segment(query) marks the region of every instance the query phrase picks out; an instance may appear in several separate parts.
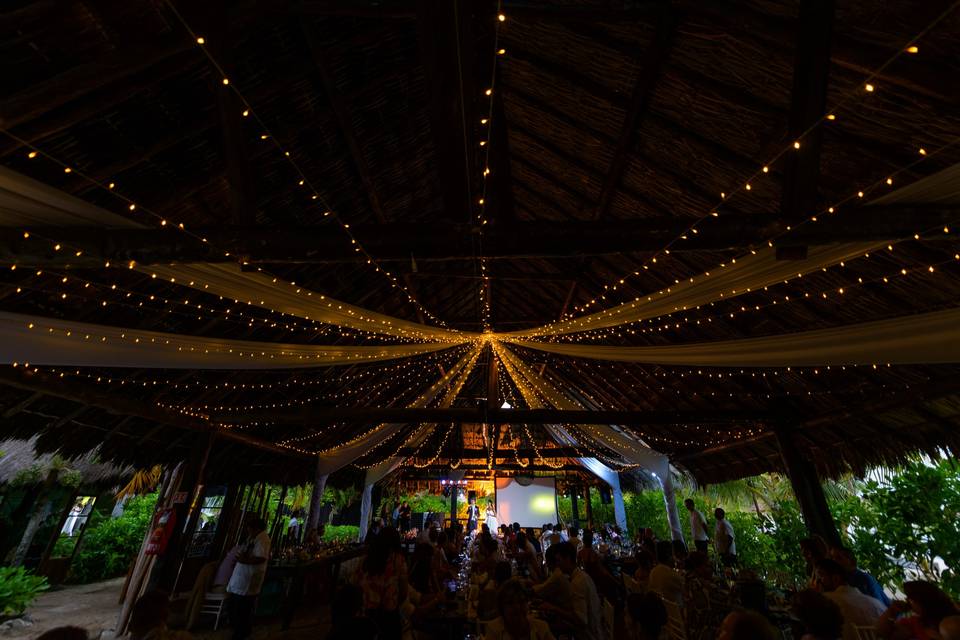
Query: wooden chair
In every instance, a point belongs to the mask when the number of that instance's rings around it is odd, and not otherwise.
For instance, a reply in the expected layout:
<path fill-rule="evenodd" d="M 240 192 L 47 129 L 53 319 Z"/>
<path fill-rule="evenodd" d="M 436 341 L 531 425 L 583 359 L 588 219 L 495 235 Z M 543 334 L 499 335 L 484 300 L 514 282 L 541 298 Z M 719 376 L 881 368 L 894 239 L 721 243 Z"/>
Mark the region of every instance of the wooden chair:
<path fill-rule="evenodd" d="M 676 602 L 664 599 L 663 602 L 668 616 L 667 629 L 670 640 L 687 640 L 686 625 L 682 610 Z"/>
<path fill-rule="evenodd" d="M 874 626 L 870 626 L 854 625 L 855 635 L 858 640 L 878 640 L 879 637 Z"/>

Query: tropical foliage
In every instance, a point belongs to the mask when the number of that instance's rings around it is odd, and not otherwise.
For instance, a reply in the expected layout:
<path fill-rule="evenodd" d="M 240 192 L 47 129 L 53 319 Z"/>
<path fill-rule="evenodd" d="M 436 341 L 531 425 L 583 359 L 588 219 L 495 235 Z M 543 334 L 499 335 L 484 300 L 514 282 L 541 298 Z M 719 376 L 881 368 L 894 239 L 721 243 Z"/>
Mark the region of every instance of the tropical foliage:
<path fill-rule="evenodd" d="M 322 540 L 326 542 L 340 541 L 343 542 L 355 542 L 359 536 L 359 526 L 347 525 L 336 526 L 332 525 L 326 527 L 324 533 Z"/>
<path fill-rule="evenodd" d="M 71 568 L 70 582 L 86 583 L 124 575 L 132 559 L 136 557 L 152 519 L 157 497 L 156 493 L 143 496 L 130 498 L 125 504 L 123 513 L 120 517 L 112 518 L 95 510 L 88 525 L 89 529 L 84 536 Z"/>
<path fill-rule="evenodd" d="M 17 616 L 24 612 L 29 604 L 43 591 L 49 587 L 46 578 L 34 575 L 22 567 L 0 567 L 0 616 Z"/>

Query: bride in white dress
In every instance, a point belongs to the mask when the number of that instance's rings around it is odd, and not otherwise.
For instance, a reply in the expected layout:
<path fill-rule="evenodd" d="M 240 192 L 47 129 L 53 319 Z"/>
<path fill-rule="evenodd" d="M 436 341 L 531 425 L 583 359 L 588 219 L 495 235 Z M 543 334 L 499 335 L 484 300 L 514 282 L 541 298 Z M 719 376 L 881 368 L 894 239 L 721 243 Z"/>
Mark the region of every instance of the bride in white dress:
<path fill-rule="evenodd" d="M 488 503 L 486 509 L 486 518 L 485 523 L 486 523 L 491 535 L 496 536 L 499 528 L 499 525 L 495 508 L 492 503 Z"/>

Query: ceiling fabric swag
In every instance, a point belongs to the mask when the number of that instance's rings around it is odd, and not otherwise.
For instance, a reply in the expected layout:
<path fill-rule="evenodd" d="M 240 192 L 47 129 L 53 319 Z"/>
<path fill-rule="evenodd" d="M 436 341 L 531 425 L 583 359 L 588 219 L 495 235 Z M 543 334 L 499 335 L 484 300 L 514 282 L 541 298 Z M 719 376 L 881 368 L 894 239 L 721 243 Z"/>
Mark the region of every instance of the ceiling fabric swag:
<path fill-rule="evenodd" d="M 567 410 L 582 410 L 584 407 L 566 396 L 544 378 L 535 372 L 510 350 L 499 346 L 495 346 L 497 353 L 511 377 L 517 385 L 528 404 L 543 406 L 537 395 L 555 408 Z M 583 433 L 593 439 L 599 444 L 613 451 L 632 464 L 636 464 L 663 477 L 669 472 L 669 461 L 667 457 L 635 439 L 628 436 L 609 425 L 597 424 L 595 425 L 583 425 Z"/>
<path fill-rule="evenodd" d="M 407 425 L 399 423 L 385 423 L 343 444 L 318 453 L 318 468 L 322 474 L 332 473 L 346 466 L 385 443 Z M 445 387 L 448 389 L 442 401 L 449 404 L 459 391 L 476 362 L 480 352 L 479 346 L 467 353 L 415 400 L 406 408 L 422 408 L 428 406 L 440 393 Z"/>
<path fill-rule="evenodd" d="M 199 264 L 155 265 L 136 267 L 139 271 L 239 302 L 262 307 L 276 312 L 347 328 L 398 337 L 454 343 L 465 343 L 471 338 L 459 332 L 412 322 L 377 313 L 336 300 L 262 273 L 242 271 L 238 264 Z"/>
<path fill-rule="evenodd" d="M 537 328 L 507 333 L 501 337 L 548 337 L 618 326 L 695 308 L 718 300 L 736 297 L 783 281 L 861 256 L 884 246 L 887 243 L 847 243 L 838 245 L 810 248 L 807 259 L 800 261 L 776 260 L 776 249 L 768 247 L 758 250 L 756 254 L 732 261 L 668 288 L 633 301 L 600 312 Z"/>
<path fill-rule="evenodd" d="M 415 356 L 451 348 L 449 344 L 439 343 L 366 346 L 306 345 L 209 338 L 60 320 L 37 316 L 0 312 L 0 362 L 56 366 L 111 367 L 169 369 L 277 369 L 302 368 L 366 363 Z"/>
<path fill-rule="evenodd" d="M 397 337 L 449 342 L 465 342 L 470 338 L 460 332 L 413 322 L 374 312 L 327 297 L 292 283 L 257 272 L 242 271 L 238 264 L 133 265 L 138 271 L 207 293 L 265 308 L 277 312 L 343 327 Z M 6 168 L 0 166 L 0 227 L 32 228 L 39 227 L 100 227 L 104 229 L 146 229 L 150 227 L 98 207 Z"/>
<path fill-rule="evenodd" d="M 776 260 L 776 248 L 766 247 L 756 250 L 756 254 L 729 261 L 716 268 L 639 299 L 588 315 L 532 329 L 507 333 L 504 337 L 538 337 L 555 336 L 590 330 L 612 327 L 686 310 L 723 299 L 734 297 L 852 259 L 886 246 L 889 242 L 868 242 L 840 244 L 810 248 L 806 259 L 798 261 L 788 260 Z M 870 201 L 867 205 L 915 204 L 920 205 L 945 204 L 960 204 L 960 164 L 955 164 L 934 174 L 916 181 Z"/>
<path fill-rule="evenodd" d="M 832 328 L 755 338 L 663 346 L 624 347 L 514 340 L 514 344 L 559 355 L 600 360 L 669 365 L 736 367 L 767 367 L 889 364 L 943 364 L 960 362 L 960 308 Z"/>

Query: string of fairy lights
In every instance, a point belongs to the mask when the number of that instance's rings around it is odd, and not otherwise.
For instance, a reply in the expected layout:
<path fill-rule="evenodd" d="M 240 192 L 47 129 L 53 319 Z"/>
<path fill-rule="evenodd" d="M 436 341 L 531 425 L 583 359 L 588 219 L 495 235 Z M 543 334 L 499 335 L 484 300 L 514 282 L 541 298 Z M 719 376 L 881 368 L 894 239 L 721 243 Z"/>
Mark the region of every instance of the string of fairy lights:
<path fill-rule="evenodd" d="M 615 291 L 618 286 L 623 286 L 631 276 L 639 276 L 642 270 L 649 270 L 651 265 L 657 263 L 657 259 L 670 254 L 670 248 L 699 234 L 698 226 L 708 219 L 719 217 L 721 208 L 737 195 L 751 191 L 755 183 L 769 174 L 772 166 L 787 154 L 801 151 L 805 146 L 802 142 L 818 127 L 836 124 L 841 114 L 859 97 L 869 96 L 877 91 L 879 84 L 878 79 L 887 68 L 903 55 L 917 55 L 920 51 L 918 42 L 938 24 L 953 12 L 958 4 L 953 4 L 893 54 L 881 65 L 867 75 L 860 85 L 841 96 L 837 103 L 830 107 L 804 131 L 787 145 L 781 148 L 768 160 L 755 169 L 748 177 L 727 191 L 721 192 L 720 199 L 659 250 L 652 253 L 642 264 L 640 269 L 627 274 L 604 287 L 604 291 Z M 577 305 L 553 324 L 565 321 L 577 313 L 584 313 L 592 306 L 605 299 L 605 293 L 581 305 Z M 804 222 L 816 222 L 819 216 L 836 213 L 839 204 L 833 203 L 820 212 L 809 215 Z M 870 190 L 857 188 L 849 199 L 862 200 Z M 930 155 L 928 147 L 920 146 L 914 150 L 922 159 Z M 892 186 L 895 173 L 883 181 L 887 186 Z M 790 232 L 790 226 L 783 232 Z"/>
<path fill-rule="evenodd" d="M 223 90 L 230 91 L 242 106 L 241 115 L 243 119 L 254 123 L 260 132 L 260 139 L 273 145 L 292 169 L 296 189 L 303 193 L 306 198 L 322 212 L 322 218 L 329 219 L 337 224 L 355 253 L 360 254 L 365 262 L 389 281 L 391 288 L 396 289 L 417 309 L 437 325 L 444 327 L 448 326 L 422 305 L 402 282 L 395 273 L 384 267 L 370 254 L 353 232 L 350 226 L 328 203 L 320 190 L 315 187 L 294 154 L 273 133 L 239 88 L 237 82 L 230 79 L 222 67 L 210 51 L 206 37 L 194 31 L 189 24 L 169 0 L 165 0 L 165 4 L 176 19 L 192 39 L 221 79 Z"/>

